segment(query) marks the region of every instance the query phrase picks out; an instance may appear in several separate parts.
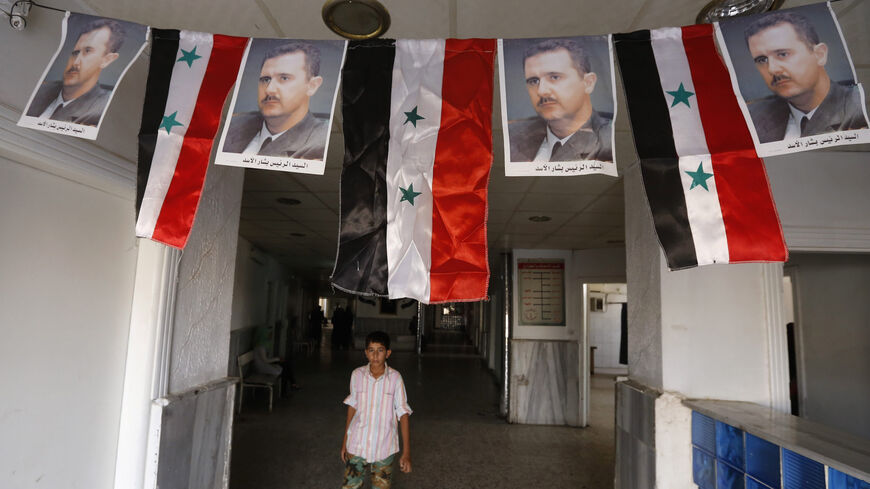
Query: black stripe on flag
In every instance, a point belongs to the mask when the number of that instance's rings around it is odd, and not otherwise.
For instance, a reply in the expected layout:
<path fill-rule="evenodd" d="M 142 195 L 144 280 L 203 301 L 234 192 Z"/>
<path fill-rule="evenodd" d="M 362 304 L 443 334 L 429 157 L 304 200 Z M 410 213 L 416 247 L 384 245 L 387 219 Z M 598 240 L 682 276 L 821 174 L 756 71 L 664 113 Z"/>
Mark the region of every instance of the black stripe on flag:
<path fill-rule="evenodd" d="M 145 96 L 139 134 L 136 207 L 137 217 L 141 206 L 148 178 L 155 149 L 159 127 L 165 112 L 165 107 L 168 96 L 172 73 L 176 60 L 179 42 L 179 30 L 152 28 L 152 42 Z"/>
<path fill-rule="evenodd" d="M 648 29 L 626 34 L 614 34 L 614 41 L 624 86 L 633 134 L 640 162 L 645 191 L 652 213 L 657 235 L 671 269 L 678 269 L 698 266 L 687 210 L 667 102 L 663 93 Z"/>
<path fill-rule="evenodd" d="M 395 41 L 386 39 L 349 42 L 342 72 L 342 105 L 345 152 L 340 187 L 340 219 L 339 242 L 335 267 L 331 279 L 335 286 L 348 291 L 378 295 L 387 295 L 388 271 L 386 245 L 387 211 L 386 167 L 389 144 L 389 131 L 392 72 L 395 54 Z"/>

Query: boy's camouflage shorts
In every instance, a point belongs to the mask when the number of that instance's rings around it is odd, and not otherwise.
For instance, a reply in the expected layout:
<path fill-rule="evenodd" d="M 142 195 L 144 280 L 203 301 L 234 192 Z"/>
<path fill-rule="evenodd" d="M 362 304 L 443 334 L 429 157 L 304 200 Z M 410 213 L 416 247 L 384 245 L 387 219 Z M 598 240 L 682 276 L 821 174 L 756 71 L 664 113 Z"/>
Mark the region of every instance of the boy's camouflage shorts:
<path fill-rule="evenodd" d="M 391 455 L 385 459 L 368 464 L 362 457 L 356 456 L 351 456 L 346 464 L 344 482 L 342 489 L 357 489 L 362 488 L 367 469 L 370 465 L 372 489 L 390 489 L 392 480 L 392 473 L 393 469 L 392 465 L 395 455 Z"/>

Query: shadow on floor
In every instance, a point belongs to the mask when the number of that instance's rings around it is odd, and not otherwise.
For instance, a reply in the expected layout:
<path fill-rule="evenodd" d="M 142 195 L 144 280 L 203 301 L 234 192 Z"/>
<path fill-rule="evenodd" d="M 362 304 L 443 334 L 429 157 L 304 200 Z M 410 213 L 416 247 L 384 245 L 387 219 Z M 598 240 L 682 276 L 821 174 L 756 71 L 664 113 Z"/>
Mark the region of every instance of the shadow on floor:
<path fill-rule="evenodd" d="M 614 446 L 614 407 L 613 376 L 596 375 L 592 377 L 590 426 L 583 429 L 565 427 L 510 425 L 497 416 L 499 396 L 494 377 L 484 369 L 480 360 L 466 355 L 417 355 L 402 352 L 393 354 L 388 363 L 402 373 L 412 409 L 411 424 L 412 474 L 396 473 L 393 486 L 397 488 L 434 489 L 544 488 L 609 489 L 613 487 Z M 247 396 L 242 414 L 235 419 L 231 469 L 231 489 L 337 488 L 341 486 L 343 469 L 339 454 L 346 413 L 342 400 L 347 394 L 350 371 L 366 361 L 361 351 L 325 351 L 297 360 L 297 378 L 304 388 L 277 401 L 271 414 L 267 412 L 265 396 Z"/>

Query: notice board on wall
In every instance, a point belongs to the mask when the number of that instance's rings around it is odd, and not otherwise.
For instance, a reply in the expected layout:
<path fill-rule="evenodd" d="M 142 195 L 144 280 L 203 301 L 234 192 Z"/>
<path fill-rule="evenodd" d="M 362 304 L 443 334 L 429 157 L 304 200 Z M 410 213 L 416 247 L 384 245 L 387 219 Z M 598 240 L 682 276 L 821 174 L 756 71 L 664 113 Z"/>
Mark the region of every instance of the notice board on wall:
<path fill-rule="evenodd" d="M 519 311 L 518 320 L 521 326 L 565 326 L 565 260 L 553 258 L 518 258 L 517 263 L 517 286 Z"/>

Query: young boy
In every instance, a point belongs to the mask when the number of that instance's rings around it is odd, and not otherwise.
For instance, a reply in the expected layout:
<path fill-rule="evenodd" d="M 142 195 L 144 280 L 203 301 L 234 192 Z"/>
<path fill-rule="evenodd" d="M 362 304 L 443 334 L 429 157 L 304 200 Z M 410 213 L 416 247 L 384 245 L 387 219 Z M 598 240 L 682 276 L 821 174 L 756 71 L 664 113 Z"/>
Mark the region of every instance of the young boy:
<path fill-rule="evenodd" d="M 395 370 L 387 366 L 386 359 L 391 355 L 389 335 L 377 330 L 367 335 L 365 353 L 369 363 L 354 370 L 351 376 L 349 396 L 343 402 L 348 405 L 346 428 L 341 450 L 341 458 L 345 465 L 345 475 L 343 489 L 356 489 L 362 487 L 367 466 L 370 466 L 372 487 L 376 489 L 389 489 L 392 481 L 392 465 L 395 455 L 399 450 L 397 423 L 401 427 L 402 451 L 399 461 L 400 471 L 407 473 L 411 471 L 411 463 L 409 443 L 409 415 L 413 412 L 407 402 L 406 392 L 401 375 Z"/>

